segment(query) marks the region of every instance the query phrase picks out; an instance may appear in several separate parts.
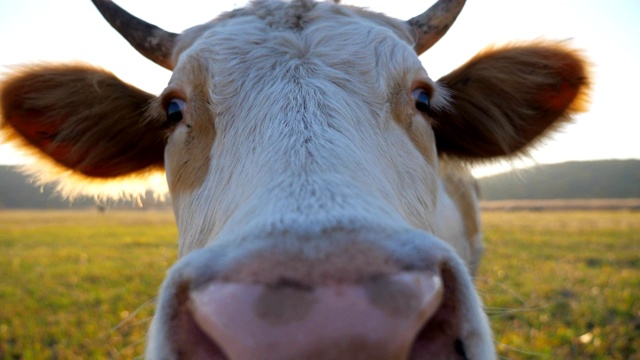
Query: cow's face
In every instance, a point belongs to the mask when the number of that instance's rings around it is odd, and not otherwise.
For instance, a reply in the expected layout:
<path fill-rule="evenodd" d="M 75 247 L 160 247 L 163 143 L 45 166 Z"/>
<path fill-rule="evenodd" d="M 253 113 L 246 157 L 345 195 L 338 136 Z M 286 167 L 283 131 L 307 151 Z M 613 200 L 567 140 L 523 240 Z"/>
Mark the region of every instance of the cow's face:
<path fill-rule="evenodd" d="M 299 9 L 277 2 L 266 12 L 262 7 L 227 17 L 182 35 L 192 44 L 178 44 L 173 77 L 157 103 L 158 111 L 175 118 L 165 149 L 165 167 L 180 232 L 180 256 L 190 254 L 175 267 L 162 295 L 165 302 L 173 301 L 186 285 L 192 293 L 205 293 L 205 314 L 180 312 L 180 308 L 198 302 L 192 298 L 175 306 L 162 304 L 152 335 L 151 353 L 164 353 L 176 334 L 189 331 L 185 325 L 175 325 L 174 317 L 202 317 L 201 324 L 232 358 L 260 358 L 276 342 L 285 342 L 296 333 L 307 333 L 309 338 L 273 354 L 271 358 L 315 358 L 317 351 L 336 351 L 343 358 L 351 358 L 368 347 L 367 357 L 381 352 L 393 357 L 408 353 L 413 337 L 438 307 L 441 270 L 451 271 L 451 282 L 467 276 L 452 250 L 435 237 L 436 205 L 438 194 L 438 161 L 429 111 L 446 104 L 446 91 L 433 82 L 421 66 L 404 23 L 326 3 Z M 471 319 L 478 344 L 467 344 L 477 349 L 490 348 L 491 344 L 484 317 L 476 310 Z M 227 291 L 247 304 L 207 304 Z M 455 343 L 460 333 L 446 337 L 447 353 L 456 354 Z M 249 349 L 237 341 L 260 337 L 264 343 Z M 236 327 L 216 323 L 229 314 Z M 343 331 L 334 321 L 352 316 Z M 190 348 L 188 343 L 173 341 L 179 352 Z M 463 305 L 480 310 L 473 296 Z M 356 307 L 363 309 L 361 314 L 348 314 Z M 194 263 L 207 264 L 191 271 Z M 466 292 L 473 293 L 465 279 Z M 334 320 L 323 325 L 323 318 Z"/>
<path fill-rule="evenodd" d="M 462 7 L 462 2 L 441 1 L 426 13 L 406 23 L 354 8 L 302 0 L 289 3 L 258 2 L 175 36 L 125 16 L 112 2 L 94 1 L 104 14 L 145 56 L 174 71 L 170 83 L 158 98 L 137 90 L 104 71 L 82 66 L 40 66 L 23 68 L 5 81 L 1 89 L 4 133 L 27 148 L 39 150 L 60 165 L 90 177 L 111 178 L 159 167 L 165 168 L 179 229 L 180 258 L 165 280 L 150 334 L 148 358 L 335 359 L 485 359 L 495 357 L 489 326 L 471 282 L 481 249 L 475 188 L 463 171 L 451 171 L 453 158 L 471 160 L 515 153 L 576 110 L 586 81 L 583 61 L 575 52 L 555 43 L 537 43 L 488 51 L 434 83 L 416 57 L 445 32 Z M 140 41 L 140 29 L 152 32 Z"/>
<path fill-rule="evenodd" d="M 313 237 L 313 233 L 331 234 L 336 229 L 349 230 L 364 226 L 418 228 L 433 233 L 438 186 L 436 149 L 429 111 L 446 104 L 447 92 L 429 78 L 410 44 L 411 38 L 401 22 L 354 10 L 339 8 L 332 4 L 319 4 L 309 9 L 292 9 L 292 5 L 277 3 L 266 14 L 240 13 L 190 31 L 199 33 L 196 39 L 178 54 L 172 79 L 156 104 L 156 111 L 175 116 L 165 151 L 165 167 L 180 230 L 181 256 L 205 246 L 293 231 L 304 237 Z M 321 240 L 322 246 L 333 247 L 330 240 Z M 188 32 L 182 35 L 189 40 L 195 37 Z"/>

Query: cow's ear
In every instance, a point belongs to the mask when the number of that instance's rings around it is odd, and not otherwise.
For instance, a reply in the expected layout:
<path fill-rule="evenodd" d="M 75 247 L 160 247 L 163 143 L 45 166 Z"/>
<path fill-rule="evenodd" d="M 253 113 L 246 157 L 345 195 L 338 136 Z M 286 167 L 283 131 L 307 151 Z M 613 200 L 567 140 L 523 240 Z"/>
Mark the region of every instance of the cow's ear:
<path fill-rule="evenodd" d="M 586 110 L 586 101 L 589 84 L 586 63 L 581 54 L 561 43 L 534 42 L 530 44 L 514 45 L 501 48 L 491 48 L 480 53 L 463 66 L 437 81 L 450 90 L 450 106 L 436 109 L 433 114 L 435 121 L 434 130 L 439 153 L 468 159 L 497 157 L 521 152 L 529 145 L 570 118 L 573 113 Z"/>
<path fill-rule="evenodd" d="M 84 65 L 38 65 L 16 69 L 4 79 L 0 87 L 1 112 L 0 129 L 4 138 L 37 157 L 49 159 L 62 166 L 84 176 L 104 179 L 119 177 L 156 168 L 162 168 L 166 129 L 161 116 L 148 115 L 147 108 L 154 96 L 124 83 L 112 74 L 103 70 Z"/>

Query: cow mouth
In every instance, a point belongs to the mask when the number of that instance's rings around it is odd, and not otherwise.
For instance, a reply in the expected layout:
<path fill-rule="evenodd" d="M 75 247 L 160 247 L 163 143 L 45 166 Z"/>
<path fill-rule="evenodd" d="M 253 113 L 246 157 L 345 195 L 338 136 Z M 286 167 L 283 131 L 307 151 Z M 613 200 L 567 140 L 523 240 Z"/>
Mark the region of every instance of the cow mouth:
<path fill-rule="evenodd" d="M 381 352 L 377 349 L 369 347 L 366 342 L 352 342 L 344 348 L 339 345 L 324 346 L 324 350 L 310 352 L 301 357 L 297 355 L 290 358 L 329 359 L 371 359 L 372 355 L 377 359 L 443 359 L 468 360 L 464 339 L 461 335 L 462 331 L 462 320 L 461 309 L 455 289 L 455 277 L 445 269 L 441 273 L 441 277 L 444 283 L 443 295 L 439 297 L 437 306 L 429 315 L 425 323 L 420 327 L 409 348 L 401 351 L 380 356 Z M 242 356 L 229 357 L 227 352 L 211 334 L 210 330 L 203 322 L 195 308 L 192 296 L 188 294 L 187 289 L 183 289 L 180 303 L 173 319 L 172 340 L 175 358 L 179 359 L 202 360 L 206 359 L 223 360 L 236 360 L 246 357 Z M 275 358 L 266 353 L 265 358 Z M 245 358 L 255 358 L 254 354 Z"/>

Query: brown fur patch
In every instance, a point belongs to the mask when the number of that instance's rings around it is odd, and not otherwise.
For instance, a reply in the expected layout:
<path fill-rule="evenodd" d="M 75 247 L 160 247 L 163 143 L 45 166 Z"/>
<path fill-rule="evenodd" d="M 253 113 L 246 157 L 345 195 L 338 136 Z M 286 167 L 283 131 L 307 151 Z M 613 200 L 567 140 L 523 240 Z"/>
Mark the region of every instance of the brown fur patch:
<path fill-rule="evenodd" d="M 451 108 L 435 110 L 433 116 L 437 122 L 434 128 L 439 153 L 469 159 L 508 155 L 522 151 L 530 144 L 569 119 L 573 113 L 586 110 L 586 101 L 589 85 L 587 63 L 579 52 L 562 43 L 537 41 L 527 44 L 488 49 L 478 54 L 467 63 L 438 81 L 451 90 Z"/>
<path fill-rule="evenodd" d="M 186 127 L 173 134 L 167 146 L 167 168 L 169 172 L 169 186 L 173 194 L 184 192 L 190 192 L 200 187 L 207 176 L 211 160 L 210 153 L 216 134 L 214 123 L 214 116 L 209 97 L 210 75 L 205 60 L 194 54 L 187 60 L 184 65 L 177 69 L 174 78 L 164 97 L 166 101 L 178 96 L 171 93 L 176 89 L 185 97 L 186 107 L 184 117 L 180 126 Z"/>
<path fill-rule="evenodd" d="M 434 165 L 437 157 L 433 145 L 435 140 L 431 126 L 431 119 L 421 114 L 418 115 L 425 121 L 414 121 L 417 111 L 415 107 L 415 102 L 410 93 L 406 91 L 406 87 L 399 82 L 392 90 L 390 96 L 391 111 L 394 118 L 399 125 L 405 129 L 410 139 L 428 163 Z M 430 85 L 424 82 L 423 88 L 428 89 L 431 95 L 433 91 Z"/>
<path fill-rule="evenodd" d="M 465 232 L 465 239 L 469 242 L 469 246 L 471 258 L 467 264 L 472 275 L 475 275 L 480 262 L 483 249 L 481 234 L 481 226 L 479 213 L 477 182 L 466 169 L 454 169 L 452 165 L 446 163 L 446 161 L 442 161 L 440 167 L 441 177 L 447 193 L 453 201 L 463 220 Z"/>
<path fill-rule="evenodd" d="M 467 239 L 471 239 L 477 236 L 480 231 L 480 225 L 477 217 L 478 213 L 477 208 L 477 181 L 470 176 L 462 176 L 458 174 L 446 173 L 441 175 L 446 191 L 453 200 L 463 217 L 465 224 L 465 231 Z"/>
<path fill-rule="evenodd" d="M 4 80 L 0 88 L 1 109 L 0 130 L 6 139 L 31 153 L 36 149 L 39 157 L 44 157 L 75 172 L 89 177 L 110 178 L 125 176 L 133 173 L 162 168 L 165 131 L 163 118 L 145 118 L 145 109 L 153 96 L 121 81 L 111 73 L 86 65 L 56 65 L 48 64 L 18 68 Z"/>

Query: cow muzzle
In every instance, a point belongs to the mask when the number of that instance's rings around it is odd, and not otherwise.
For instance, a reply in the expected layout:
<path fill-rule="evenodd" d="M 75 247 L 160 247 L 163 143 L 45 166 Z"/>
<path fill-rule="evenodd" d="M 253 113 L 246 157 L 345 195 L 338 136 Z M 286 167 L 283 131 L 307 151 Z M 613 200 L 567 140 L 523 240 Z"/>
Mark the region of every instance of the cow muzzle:
<path fill-rule="evenodd" d="M 383 261 L 391 263 L 395 271 L 371 271 L 358 277 L 322 276 L 323 281 L 281 273 L 274 275 L 255 274 L 255 281 L 240 280 L 236 272 L 230 275 L 201 274 L 204 264 L 212 264 L 213 253 L 205 249 L 185 258 L 173 269 L 165 285 L 151 331 L 147 358 L 186 359 L 275 360 L 302 359 L 318 360 L 339 359 L 396 360 L 411 359 L 486 359 L 494 357 L 490 329 L 466 269 L 450 248 L 438 241 L 425 248 L 426 265 L 421 267 L 399 264 L 390 257 Z M 322 269 L 323 263 L 310 261 L 308 266 Z M 264 270 L 281 267 L 270 264 Z M 219 258 L 217 263 L 227 263 Z"/>
<path fill-rule="evenodd" d="M 394 359 L 407 357 L 414 339 L 424 324 L 439 308 L 443 295 L 442 279 L 438 276 L 430 273 L 406 273 L 372 279 L 361 284 L 339 284 L 315 288 L 293 283 L 283 283 L 272 286 L 214 283 L 192 293 L 187 305 L 192 319 L 206 336 L 218 345 L 228 358 L 240 360 L 257 359 L 331 359 L 336 357 L 354 359 Z"/>

